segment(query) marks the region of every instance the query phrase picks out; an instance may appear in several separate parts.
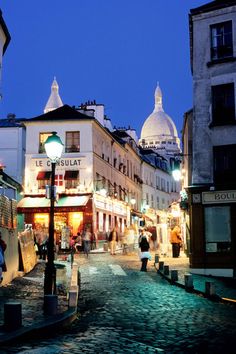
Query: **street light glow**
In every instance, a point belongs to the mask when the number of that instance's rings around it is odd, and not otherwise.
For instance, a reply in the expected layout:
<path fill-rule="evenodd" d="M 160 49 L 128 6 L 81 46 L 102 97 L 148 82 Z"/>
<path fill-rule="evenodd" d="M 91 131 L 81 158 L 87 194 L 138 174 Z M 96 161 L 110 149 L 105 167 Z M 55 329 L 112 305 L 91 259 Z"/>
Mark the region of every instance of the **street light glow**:
<path fill-rule="evenodd" d="M 55 192 L 54 194 L 55 176 L 56 162 L 60 159 L 63 149 L 63 145 L 60 138 L 58 137 L 56 132 L 52 132 L 52 135 L 48 137 L 45 143 L 45 148 L 47 155 L 51 162 L 52 173 L 51 174 L 50 199 L 50 203 L 49 226 L 49 235 L 47 249 L 48 247 L 47 254 L 47 261 L 45 269 L 44 288 L 44 295 L 52 294 L 56 294 L 56 271 L 54 263 L 54 212 Z"/>
<path fill-rule="evenodd" d="M 56 132 L 52 132 L 52 135 L 47 138 L 44 145 L 45 147 L 46 153 L 51 162 L 56 162 L 60 159 L 63 149 L 63 144 L 59 136 L 58 137 Z"/>
<path fill-rule="evenodd" d="M 181 177 L 181 171 L 178 169 L 176 169 L 172 171 L 172 175 L 175 181 L 180 181 Z"/>

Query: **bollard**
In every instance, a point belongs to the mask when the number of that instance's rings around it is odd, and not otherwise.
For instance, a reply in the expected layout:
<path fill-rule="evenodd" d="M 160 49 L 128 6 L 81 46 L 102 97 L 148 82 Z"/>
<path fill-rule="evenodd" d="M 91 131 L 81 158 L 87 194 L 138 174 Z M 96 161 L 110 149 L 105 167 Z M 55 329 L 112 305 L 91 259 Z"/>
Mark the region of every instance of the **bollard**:
<path fill-rule="evenodd" d="M 164 267 L 164 263 L 165 262 L 161 261 L 159 263 L 159 270 L 162 271 L 163 271 Z"/>
<path fill-rule="evenodd" d="M 169 274 L 169 266 L 168 265 L 164 265 L 164 269 L 163 274 L 168 276 Z"/>
<path fill-rule="evenodd" d="M 155 254 L 155 260 L 154 264 L 159 263 L 159 255 L 157 254 Z"/>
<path fill-rule="evenodd" d="M 171 270 L 171 281 L 176 282 L 174 281 L 178 281 L 178 270 Z"/>
<path fill-rule="evenodd" d="M 215 294 L 215 286 L 213 282 L 210 282 L 206 281 L 205 284 L 205 294 L 208 296 L 214 296 Z"/>
<path fill-rule="evenodd" d="M 9 302 L 4 304 L 4 328 L 8 331 L 15 330 L 22 326 L 22 308 L 21 303 L 15 302 Z"/>
<path fill-rule="evenodd" d="M 47 294 L 49 295 L 44 295 L 44 314 L 49 315 L 53 315 L 57 314 L 58 298 L 58 296 L 57 295 Z"/>
<path fill-rule="evenodd" d="M 186 274 L 184 275 L 185 283 L 185 290 L 192 290 L 193 288 L 193 279 L 192 274 Z"/>
<path fill-rule="evenodd" d="M 69 291 L 69 295 L 68 306 L 71 307 L 76 307 L 78 303 L 78 288 L 79 290 L 78 286 L 71 286 L 70 290 Z"/>

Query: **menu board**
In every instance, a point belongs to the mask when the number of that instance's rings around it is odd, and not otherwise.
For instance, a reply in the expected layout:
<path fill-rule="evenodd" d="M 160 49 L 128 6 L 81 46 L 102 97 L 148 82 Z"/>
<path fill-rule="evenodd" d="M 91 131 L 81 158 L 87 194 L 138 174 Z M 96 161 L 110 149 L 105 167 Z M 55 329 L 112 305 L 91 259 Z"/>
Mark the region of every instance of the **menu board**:
<path fill-rule="evenodd" d="M 23 270 L 26 273 L 30 272 L 34 267 L 37 262 L 37 257 L 36 252 L 34 246 L 34 237 L 33 232 L 31 229 L 27 229 L 22 232 L 18 232 L 18 237 L 21 255 L 22 260 Z"/>

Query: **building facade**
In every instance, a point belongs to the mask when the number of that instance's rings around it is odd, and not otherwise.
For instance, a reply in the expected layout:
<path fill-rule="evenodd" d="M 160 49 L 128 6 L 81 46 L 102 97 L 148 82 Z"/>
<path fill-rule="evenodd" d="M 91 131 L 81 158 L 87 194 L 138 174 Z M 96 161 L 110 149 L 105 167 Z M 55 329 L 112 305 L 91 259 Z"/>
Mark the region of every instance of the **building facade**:
<path fill-rule="evenodd" d="M 236 268 L 236 202 L 236 135 L 235 102 L 236 67 L 236 1 L 221 1 L 217 0 L 191 10 L 190 19 L 191 56 L 193 82 L 193 120 L 192 143 L 193 153 L 192 182 L 188 189 L 190 206 L 191 247 L 190 252 L 190 265 L 193 272 L 215 275 L 228 276 L 235 276 Z"/>
<path fill-rule="evenodd" d="M 108 231 L 117 224 L 121 232 L 130 222 L 130 206 L 126 199 L 128 192 L 129 184 L 135 188 L 134 173 L 140 164 L 138 164 L 139 158 L 135 156 L 136 164 L 130 156 L 132 172 L 127 175 L 124 166 L 127 166 L 127 156 L 128 152 L 124 145 L 119 141 L 93 117 L 81 113 L 71 107 L 65 105 L 59 108 L 37 117 L 25 120 L 24 124 L 26 128 L 26 148 L 24 197 L 18 204 L 18 212 L 24 214 L 26 224 L 31 225 L 39 237 L 46 238 L 48 233 L 49 213 L 49 200 L 47 196 L 47 186 L 50 185 L 51 165 L 45 153 L 44 144 L 51 131 L 57 131 L 64 145 L 62 157 L 56 167 L 56 175 L 55 180 L 57 199 L 55 206 L 55 226 L 57 242 L 64 248 L 69 248 L 70 237 L 80 232 L 87 226 L 101 238 L 105 238 Z M 135 189 L 134 194 L 138 194 Z"/>
<path fill-rule="evenodd" d="M 6 173 L 14 179 L 21 184 L 23 184 L 24 177 L 25 155 L 25 128 L 23 124 L 15 119 L 15 114 L 8 114 L 7 119 L 0 119 L 0 142 L 1 140 L 0 148 L 0 165 L 4 167 Z"/>

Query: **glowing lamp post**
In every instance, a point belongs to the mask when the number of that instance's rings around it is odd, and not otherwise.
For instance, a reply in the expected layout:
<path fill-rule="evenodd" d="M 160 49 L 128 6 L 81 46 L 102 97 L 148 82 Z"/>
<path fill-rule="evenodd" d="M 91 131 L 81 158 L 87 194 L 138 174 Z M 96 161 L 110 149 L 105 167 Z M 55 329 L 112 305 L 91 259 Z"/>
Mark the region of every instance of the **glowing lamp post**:
<path fill-rule="evenodd" d="M 174 161 L 174 165 L 172 171 L 172 175 L 175 181 L 180 181 L 181 177 L 180 164 L 180 160 L 175 159 L 177 160 Z"/>
<path fill-rule="evenodd" d="M 55 194 L 54 190 L 55 178 L 55 170 L 57 161 L 60 159 L 62 152 L 63 148 L 63 144 L 58 136 L 56 132 L 52 132 L 52 135 L 48 137 L 44 145 L 45 147 L 46 153 L 51 162 L 51 169 L 52 167 L 51 175 L 50 198 L 50 204 L 49 227 L 48 252 L 47 264 L 45 268 L 44 291 L 45 295 L 55 294 L 56 290 L 56 269 L 54 263 L 54 208 Z"/>

